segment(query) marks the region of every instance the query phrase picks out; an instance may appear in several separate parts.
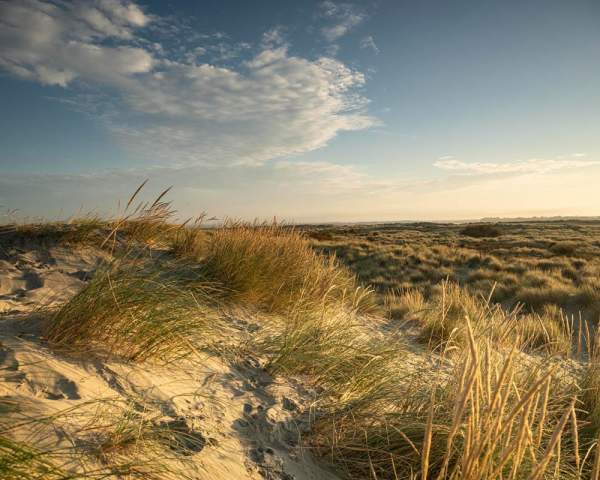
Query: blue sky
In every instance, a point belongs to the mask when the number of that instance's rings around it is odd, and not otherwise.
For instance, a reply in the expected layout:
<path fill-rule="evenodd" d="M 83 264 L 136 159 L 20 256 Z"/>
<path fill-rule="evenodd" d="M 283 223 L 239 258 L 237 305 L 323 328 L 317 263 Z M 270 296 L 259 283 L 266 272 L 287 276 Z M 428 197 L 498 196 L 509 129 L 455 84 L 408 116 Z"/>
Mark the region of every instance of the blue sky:
<path fill-rule="evenodd" d="M 260 1 L 172 1 L 82 0 L 78 1 L 0 0 L 0 210 L 18 209 L 21 216 L 65 217 L 81 211 L 109 212 L 145 178 L 150 178 L 149 194 L 173 184 L 172 199 L 182 218 L 203 211 L 219 217 L 267 218 L 275 215 L 292 221 L 428 219 L 461 219 L 487 216 L 600 215 L 600 94 L 600 3 L 591 0 L 467 1 Z"/>

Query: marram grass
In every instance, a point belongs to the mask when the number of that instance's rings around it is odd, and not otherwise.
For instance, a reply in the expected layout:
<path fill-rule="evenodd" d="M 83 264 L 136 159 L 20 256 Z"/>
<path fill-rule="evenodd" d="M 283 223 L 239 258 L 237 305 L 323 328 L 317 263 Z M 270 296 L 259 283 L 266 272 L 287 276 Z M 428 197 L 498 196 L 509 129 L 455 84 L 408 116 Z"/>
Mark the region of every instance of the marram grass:
<path fill-rule="evenodd" d="M 508 266 L 501 261 L 503 248 L 525 249 L 505 232 L 498 238 L 468 239 L 469 248 L 433 244 L 428 252 L 414 246 L 391 244 L 385 255 L 359 255 L 352 261 L 364 262 L 374 275 L 395 262 L 402 262 L 406 278 L 396 271 L 399 294 L 387 296 L 390 318 L 380 318 L 374 306 L 376 294 L 360 286 L 351 270 L 341 266 L 335 257 L 316 252 L 301 231 L 277 225 L 253 225 L 231 222 L 208 232 L 198 224 L 177 228 L 167 225 L 171 212 L 161 199 L 141 207 L 137 224 L 130 216 L 117 225 L 109 241 L 126 240 L 153 246 L 157 237 L 171 245 L 171 251 L 158 256 L 149 249 L 125 256 L 99 271 L 82 292 L 61 308 L 49 324 L 46 337 L 53 348 L 70 353 L 94 353 L 138 362 L 153 358 L 175 360 L 219 338 L 220 306 L 238 305 L 252 311 L 261 328 L 249 337 L 248 348 L 266 357 L 266 366 L 274 375 L 300 377 L 313 391 L 309 431 L 304 433 L 303 444 L 336 468 L 341 476 L 356 479 L 580 479 L 600 479 L 598 356 L 593 327 L 584 320 L 575 321 L 560 308 L 563 302 L 585 299 L 588 306 L 596 300 L 591 275 L 573 255 L 593 251 L 591 242 L 578 251 L 553 248 L 551 242 L 537 244 L 530 250 L 541 258 L 533 268 L 522 258 Z M 131 452 L 151 451 L 160 460 L 162 441 L 177 442 L 170 432 L 160 432 L 149 418 L 132 411 L 110 424 L 88 453 L 100 461 L 126 466 Z M 29 466 L 49 460 L 45 453 L 23 444 L 24 456 L 11 458 L 33 459 Z M 416 329 L 421 343 L 410 344 L 403 335 L 404 321 Z M 498 287 L 504 301 L 529 295 L 526 305 L 496 305 Z M 479 269 L 462 277 L 451 269 L 452 265 Z M 428 289 L 409 289 L 414 276 L 414 283 L 428 282 Z M 365 249 L 381 236 L 371 235 L 359 248 Z M 143 477 L 145 467 L 132 463 L 132 471 Z M 473 286 L 489 288 L 484 296 Z"/>
<path fill-rule="evenodd" d="M 100 269 L 84 288 L 58 311 L 51 320 L 45 336 L 52 347 L 69 353 L 95 353 L 102 356 L 117 356 L 131 360 L 140 361 L 150 358 L 172 360 L 192 353 L 196 345 L 200 345 L 209 337 L 211 329 L 215 327 L 215 317 L 213 311 L 207 307 L 208 287 L 197 281 L 192 288 L 180 279 L 181 274 L 169 275 L 144 259 L 135 260 L 125 259 Z M 185 271 L 185 266 L 178 265 L 179 269 Z"/>
<path fill-rule="evenodd" d="M 345 299 L 359 302 L 358 307 L 367 309 L 374 306 L 370 295 L 354 295 L 358 286 L 355 276 L 348 270 L 339 265 L 335 257 L 320 255 L 312 249 L 308 240 L 300 231 L 275 224 L 254 225 L 238 222 L 229 222 L 206 235 L 196 230 L 196 239 L 190 237 L 195 231 L 180 234 L 179 240 L 174 249 L 190 252 L 200 263 L 207 279 L 218 284 L 227 292 L 230 301 L 251 305 L 268 312 L 285 312 L 291 308 L 313 306 L 319 311 L 323 305 Z"/>

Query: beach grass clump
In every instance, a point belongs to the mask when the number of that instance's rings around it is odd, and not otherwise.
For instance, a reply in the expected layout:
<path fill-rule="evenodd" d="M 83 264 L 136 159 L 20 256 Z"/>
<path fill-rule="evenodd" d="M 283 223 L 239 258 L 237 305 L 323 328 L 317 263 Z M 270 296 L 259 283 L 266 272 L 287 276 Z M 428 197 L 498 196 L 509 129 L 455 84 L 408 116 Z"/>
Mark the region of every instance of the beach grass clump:
<path fill-rule="evenodd" d="M 138 246 L 163 247 L 168 245 L 179 226 L 173 223 L 176 213 L 170 202 L 164 199 L 171 189 L 170 187 L 161 192 L 153 201 L 143 201 L 135 202 L 147 183 L 146 179 L 136 190 L 129 199 L 120 215 L 110 221 L 110 229 L 100 246 L 110 248 L 114 251 L 118 247 L 128 249 Z"/>
<path fill-rule="evenodd" d="M 422 291 L 415 289 L 405 289 L 399 292 L 392 290 L 384 297 L 384 302 L 386 307 L 386 311 L 389 312 L 389 317 L 394 320 L 410 320 L 421 314 L 426 307 L 426 301 Z"/>
<path fill-rule="evenodd" d="M 319 311 L 323 305 L 340 301 L 359 302 L 358 307 L 367 309 L 372 306 L 371 297 L 365 292 L 357 297 L 355 293 L 358 286 L 354 275 L 339 264 L 334 256 L 324 256 L 314 251 L 306 237 L 300 231 L 273 223 L 256 225 L 237 222 L 230 222 L 202 237 L 196 251 L 206 279 L 223 287 L 230 301 L 254 306 L 266 312 L 285 312 L 302 304 L 303 309 L 310 307 Z"/>
<path fill-rule="evenodd" d="M 396 364 L 403 356 L 405 345 L 400 339 L 392 336 L 384 337 L 353 312 L 345 311 L 342 305 L 338 311 L 316 313 L 311 311 L 305 312 L 296 311 L 266 327 L 257 342 L 259 350 L 268 357 L 267 367 L 272 373 L 286 375 L 301 375 L 323 391 L 318 405 L 322 408 L 332 403 L 338 407 L 378 395 L 380 391 L 389 388 L 389 381 Z"/>
<path fill-rule="evenodd" d="M 587 418 L 589 422 L 587 428 L 591 433 L 592 436 L 597 436 L 600 431 L 600 361 L 595 355 L 589 361 L 582 375 L 581 381 L 583 408 L 587 414 Z"/>
<path fill-rule="evenodd" d="M 492 224 L 483 223 L 481 224 L 472 224 L 468 225 L 461 229 L 460 233 L 465 236 L 477 238 L 493 238 L 502 235 L 502 230 L 498 225 Z"/>
<path fill-rule="evenodd" d="M 549 251 L 555 255 L 560 256 L 572 256 L 576 255 L 579 250 L 584 246 L 579 243 L 574 241 L 559 241 L 554 243 L 549 247 Z"/>
<path fill-rule="evenodd" d="M 573 343 L 573 332 L 569 327 L 565 319 L 561 320 L 549 315 L 527 314 L 519 317 L 516 322 L 515 334 L 519 339 L 519 346 L 521 350 L 531 352 L 543 353 L 549 355 L 561 354 L 567 356 L 573 353 L 573 348 L 576 347 Z"/>
<path fill-rule="evenodd" d="M 0 401 L 0 406 L 8 408 L 0 422 L 0 478 L 10 480 L 68 480 L 72 479 L 89 480 L 113 478 L 160 480 L 175 480 L 196 478 L 198 468 L 190 458 L 205 447 L 205 440 L 201 434 L 192 430 L 183 419 L 167 419 L 160 410 L 145 403 L 142 397 L 112 398 L 98 398 L 56 410 L 49 411 L 39 403 L 33 403 L 18 397 L 2 397 Z"/>
<path fill-rule="evenodd" d="M 450 370 L 443 366 L 437 373 L 429 366 L 413 373 L 398 377 L 385 396 L 372 397 L 370 402 L 357 403 L 355 408 L 343 408 L 337 414 L 318 417 L 309 440 L 309 444 L 351 478 L 394 479 L 400 478 L 475 479 L 525 478 L 540 479 L 554 475 L 558 478 L 587 478 L 594 464 L 594 443 L 586 443 L 577 435 L 582 423 L 577 416 L 573 391 L 558 381 L 551 366 L 542 362 L 525 365 L 515 349 L 509 355 L 500 354 L 489 345 L 476 341 L 472 330 L 467 323 L 468 348 Z"/>
<path fill-rule="evenodd" d="M 578 316 L 568 315 L 558 305 L 548 304 L 542 309 L 541 313 L 524 313 L 517 316 L 515 324 L 515 336 L 518 340 L 519 348 L 530 353 L 541 353 L 547 355 L 562 355 L 566 357 L 572 357 L 579 360 L 589 359 L 594 354 L 596 342 L 590 322 L 582 317 L 580 312 Z"/>
<path fill-rule="evenodd" d="M 29 443 L 12 439 L 7 436 L 0 435 L 0 477 L 4 480 L 61 480 L 70 478 L 69 474 L 59 465 L 56 462 L 52 455 L 47 452 L 38 449 Z"/>
<path fill-rule="evenodd" d="M 131 248 L 133 243 L 145 246 L 166 245 L 181 227 L 173 223 L 176 213 L 170 202 L 163 200 L 171 188 L 165 189 L 152 201 L 135 202 L 148 181 L 144 181 L 129 199 L 124 208 L 118 215 L 104 217 L 96 213 L 75 216 L 63 221 L 14 221 L 0 226 L 0 241 L 24 240 L 69 245 L 93 245 L 114 251 L 118 248 Z"/>
<path fill-rule="evenodd" d="M 48 242 L 69 245 L 81 244 L 92 245 L 97 245 L 101 243 L 109 230 L 109 222 L 94 214 L 90 214 L 80 217 L 75 217 L 64 222 L 12 223 L 0 226 L 0 241 L 4 239 L 11 242 L 18 240 L 35 241 L 43 243 Z"/>
<path fill-rule="evenodd" d="M 125 478 L 167 480 L 167 479 L 194 478 L 198 468 L 190 460 L 193 455 L 203 449 L 206 442 L 201 434 L 190 429 L 184 418 L 166 419 L 159 409 L 146 405 L 142 399 L 109 400 L 99 403 L 94 412 L 85 423 L 77 428 L 77 450 L 91 462 L 96 463 L 100 471 L 105 470 Z"/>
<path fill-rule="evenodd" d="M 161 264 L 155 260 L 150 261 L 142 258 L 117 261 L 99 270 L 80 292 L 60 308 L 49 323 L 45 336 L 52 347 L 70 353 L 87 353 L 94 352 L 102 356 L 117 356 L 130 360 L 141 361 L 152 357 L 167 360 L 184 356 L 193 351 L 195 343 L 207 338 L 207 333 L 216 323 L 212 310 L 207 307 L 213 291 L 211 287 L 185 274 L 185 265 Z"/>
<path fill-rule="evenodd" d="M 473 295 L 454 282 L 442 281 L 434 295 L 430 298 L 425 307 L 414 313 L 415 317 L 421 326 L 421 340 L 427 343 L 430 348 L 437 350 L 446 350 L 466 346 L 467 341 L 466 318 L 470 318 L 478 338 L 486 330 L 489 334 L 495 329 L 497 335 L 499 329 L 503 327 L 502 323 L 504 312 L 484 298 Z"/>
<path fill-rule="evenodd" d="M 185 222 L 173 231 L 170 240 L 170 249 L 175 256 L 179 257 L 197 259 L 202 257 L 204 245 L 207 237 L 210 233 L 205 229 L 202 228 L 205 215 L 203 214 L 194 219 Z"/>
<path fill-rule="evenodd" d="M 517 304 L 513 309 L 505 309 L 500 304 L 491 302 L 494 291 L 493 286 L 487 298 L 471 293 L 468 289 L 444 280 L 434 291 L 433 295 L 426 300 L 418 290 L 409 290 L 394 298 L 394 312 L 401 312 L 401 318 L 415 322 L 420 328 L 420 340 L 428 345 L 433 351 L 449 351 L 465 348 L 467 344 L 466 318 L 470 319 L 476 340 L 493 340 L 496 345 L 509 348 L 515 344 L 521 350 L 531 352 L 569 355 L 573 353 L 575 329 L 566 319 L 559 308 L 545 307 L 540 314 L 523 312 L 522 306 Z M 582 352 L 581 344 L 578 353 Z"/>

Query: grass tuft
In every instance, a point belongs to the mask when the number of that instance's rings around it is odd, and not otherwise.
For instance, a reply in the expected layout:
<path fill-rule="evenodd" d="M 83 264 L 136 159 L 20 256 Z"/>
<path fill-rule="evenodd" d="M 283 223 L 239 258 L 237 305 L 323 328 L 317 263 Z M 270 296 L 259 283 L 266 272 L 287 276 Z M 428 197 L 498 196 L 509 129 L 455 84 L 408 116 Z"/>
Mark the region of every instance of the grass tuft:
<path fill-rule="evenodd" d="M 464 227 L 460 232 L 461 234 L 469 237 L 480 238 L 489 238 L 498 237 L 502 235 L 502 231 L 498 225 L 488 224 L 471 224 Z"/>
<path fill-rule="evenodd" d="M 341 301 L 358 302 L 357 307 L 367 310 L 373 306 L 371 296 L 364 290 L 361 295 L 356 295 L 357 285 L 355 277 L 350 271 L 340 266 L 334 256 L 325 257 L 315 252 L 307 239 L 300 231 L 275 224 L 252 225 L 238 222 L 228 222 L 223 227 L 216 229 L 209 235 L 197 235 L 195 245 L 185 247 L 185 251 L 191 251 L 201 264 L 206 279 L 221 286 L 231 301 L 255 306 L 267 312 L 285 312 L 302 304 L 303 310 L 309 306 L 318 311 L 324 305 Z M 189 245 L 193 242 L 184 236 L 183 244 Z"/>
<path fill-rule="evenodd" d="M 192 272 L 191 277 L 184 275 L 185 266 L 179 264 L 170 266 L 153 264 L 143 260 L 118 261 L 98 271 L 82 290 L 59 310 L 52 319 L 44 335 L 52 347 L 70 353 L 95 353 L 102 356 L 118 356 L 130 360 L 141 361 L 152 357 L 164 360 L 170 360 L 184 356 L 192 352 L 195 344 L 200 344 L 215 323 L 214 313 L 207 306 L 212 290 L 209 286 L 198 281 Z M 168 273 L 169 269 L 177 269 L 175 274 Z"/>

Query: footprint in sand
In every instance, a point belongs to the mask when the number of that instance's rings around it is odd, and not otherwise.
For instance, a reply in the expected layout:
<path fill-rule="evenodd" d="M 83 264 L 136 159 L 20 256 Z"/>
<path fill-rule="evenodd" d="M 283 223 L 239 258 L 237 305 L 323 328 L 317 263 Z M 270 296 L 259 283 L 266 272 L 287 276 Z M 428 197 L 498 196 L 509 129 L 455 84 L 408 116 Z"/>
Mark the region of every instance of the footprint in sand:
<path fill-rule="evenodd" d="M 47 392 L 47 398 L 52 399 L 61 399 L 66 398 L 70 400 L 77 400 L 81 398 L 79 394 L 77 385 L 73 381 L 62 376 L 56 379 L 54 386 L 54 392 Z"/>
<path fill-rule="evenodd" d="M 13 351 L 4 346 L 0 346 L 0 380 L 19 383 L 25 379 L 25 373 L 19 371 L 19 363 L 16 359 Z"/>
<path fill-rule="evenodd" d="M 37 273 L 32 271 L 28 271 L 23 273 L 22 278 L 25 282 L 25 290 L 31 290 L 43 287 L 43 281 Z"/>

